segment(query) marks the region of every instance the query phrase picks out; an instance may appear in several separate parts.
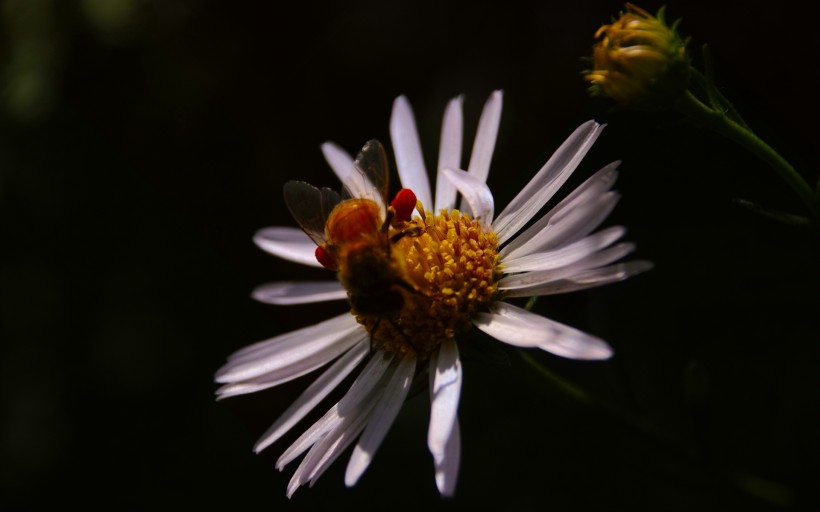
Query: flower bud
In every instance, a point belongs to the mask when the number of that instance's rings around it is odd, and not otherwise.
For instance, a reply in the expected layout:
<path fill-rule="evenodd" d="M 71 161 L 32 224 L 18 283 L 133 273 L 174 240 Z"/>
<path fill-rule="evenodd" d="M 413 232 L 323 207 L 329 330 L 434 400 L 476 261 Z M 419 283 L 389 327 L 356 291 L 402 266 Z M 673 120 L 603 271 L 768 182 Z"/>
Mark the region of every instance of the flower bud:
<path fill-rule="evenodd" d="M 585 72 L 585 79 L 591 82 L 590 94 L 608 96 L 623 106 L 635 107 L 644 110 L 654 110 L 666 108 L 687 90 L 689 77 L 689 63 L 684 44 L 676 32 L 677 21 L 670 27 L 664 22 L 664 7 L 659 10 L 656 18 L 637 6 L 627 3 L 625 12 L 613 24 L 601 26 L 595 34 L 596 43 L 593 49 L 593 70 Z"/>

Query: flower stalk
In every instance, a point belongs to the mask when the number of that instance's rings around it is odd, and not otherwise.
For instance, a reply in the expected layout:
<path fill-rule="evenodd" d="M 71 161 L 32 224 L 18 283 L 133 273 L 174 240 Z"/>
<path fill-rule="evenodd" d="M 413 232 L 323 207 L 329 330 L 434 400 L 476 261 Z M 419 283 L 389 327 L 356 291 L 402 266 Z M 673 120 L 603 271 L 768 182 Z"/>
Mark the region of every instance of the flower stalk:
<path fill-rule="evenodd" d="M 787 184 L 797 195 L 807 208 L 814 221 L 820 220 L 820 210 L 817 198 L 808 184 L 788 161 L 747 127 L 735 121 L 722 111 L 706 105 L 695 96 L 691 91 L 687 91 L 675 105 L 677 109 L 686 115 L 697 124 L 713 131 L 733 141 L 769 165 Z"/>

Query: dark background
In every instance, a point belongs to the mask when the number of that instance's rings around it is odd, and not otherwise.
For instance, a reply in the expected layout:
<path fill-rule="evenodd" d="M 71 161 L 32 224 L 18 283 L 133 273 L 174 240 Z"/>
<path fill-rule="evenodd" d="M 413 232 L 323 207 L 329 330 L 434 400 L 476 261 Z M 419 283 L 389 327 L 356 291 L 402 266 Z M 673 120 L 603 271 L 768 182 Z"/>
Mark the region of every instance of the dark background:
<path fill-rule="evenodd" d="M 588 99 L 581 76 L 595 29 L 623 7 L 615 1 L 467 3 L 361 1 L 348 5 L 140 0 L 2 1 L 2 113 L 0 129 L 0 490 L 4 506 L 32 507 L 50 502 L 99 508 L 310 509 L 392 508 L 558 510 L 763 510 L 814 508 L 820 467 L 818 246 L 809 233 L 774 223 L 731 203 L 735 196 L 802 214 L 800 205 L 772 171 L 737 147 L 667 114 L 614 113 L 606 101 Z M 617 356 L 607 363 L 581 363 L 533 353 L 547 368 L 600 398 L 592 406 L 572 400 L 527 369 L 512 350 L 508 359 L 472 357 L 466 360 L 462 404 L 463 462 L 456 499 L 439 499 L 425 442 L 429 406 L 425 391 L 409 399 L 368 472 L 354 489 L 343 488 L 344 457 L 311 489 L 300 489 L 290 502 L 283 496 L 295 463 L 279 474 L 273 464 L 293 435 L 258 457 L 250 453 L 254 441 L 309 381 L 309 377 L 257 395 L 214 403 L 212 376 L 228 354 L 242 346 L 326 318 L 340 306 L 269 307 L 249 300 L 251 288 L 266 281 L 322 277 L 320 271 L 276 260 L 252 245 L 253 232 L 268 225 L 292 225 L 281 198 L 282 183 L 292 178 L 337 187 L 318 146 L 330 139 L 353 152 L 371 137 L 389 142 L 388 120 L 393 98 L 406 93 L 415 109 L 429 169 L 435 162 L 441 114 L 448 98 L 465 93 L 465 141 L 471 141 L 484 100 L 496 88 L 505 89 L 504 113 L 489 182 L 500 210 L 577 125 L 592 117 L 610 124 L 569 185 L 617 158 L 624 161 L 618 187 L 624 198 L 606 225 L 625 224 L 639 257 L 655 262 L 655 270 L 622 284 L 541 300 L 538 311 L 609 340 Z M 672 1 L 668 14 L 681 18 L 697 62 L 700 44 L 711 43 L 720 83 L 753 127 L 814 183 L 817 176 L 817 9 L 795 12 L 782 3 Z M 476 346 L 494 345 L 478 336 Z"/>

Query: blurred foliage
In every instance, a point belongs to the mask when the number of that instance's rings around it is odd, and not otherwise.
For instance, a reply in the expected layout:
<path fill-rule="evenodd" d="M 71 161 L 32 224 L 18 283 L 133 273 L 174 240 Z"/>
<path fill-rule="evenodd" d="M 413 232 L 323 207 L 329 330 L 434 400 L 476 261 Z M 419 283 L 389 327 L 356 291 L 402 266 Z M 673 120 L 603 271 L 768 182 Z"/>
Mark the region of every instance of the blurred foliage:
<path fill-rule="evenodd" d="M 52 0 L 11 0 L 2 5 L 3 24 L 7 34 L 7 54 L 4 60 L 2 95 L 5 108 L 14 117 L 24 122 L 34 122 L 46 115 L 52 108 L 57 99 L 59 91 L 61 44 Z"/>

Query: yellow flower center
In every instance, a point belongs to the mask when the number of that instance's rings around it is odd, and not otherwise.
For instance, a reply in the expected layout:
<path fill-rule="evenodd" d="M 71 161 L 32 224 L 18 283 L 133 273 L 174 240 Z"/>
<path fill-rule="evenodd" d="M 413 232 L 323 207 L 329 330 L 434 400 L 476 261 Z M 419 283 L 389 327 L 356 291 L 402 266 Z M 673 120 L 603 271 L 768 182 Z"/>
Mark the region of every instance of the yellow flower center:
<path fill-rule="evenodd" d="M 483 229 L 477 221 L 456 210 L 450 211 L 442 210 L 437 216 L 428 211 L 423 217 L 410 220 L 399 230 L 395 230 L 390 234 L 407 233 L 391 245 L 391 256 L 403 275 L 402 282 L 410 286 L 397 286 L 404 298 L 403 306 L 397 316 L 390 318 L 359 314 L 354 310 L 357 319 L 370 333 L 374 346 L 390 352 L 409 353 L 423 359 L 429 356 L 443 341 L 452 339 L 470 325 L 470 317 L 483 306 L 491 301 L 496 291 L 496 282 L 500 275 L 496 236 L 494 232 Z"/>

